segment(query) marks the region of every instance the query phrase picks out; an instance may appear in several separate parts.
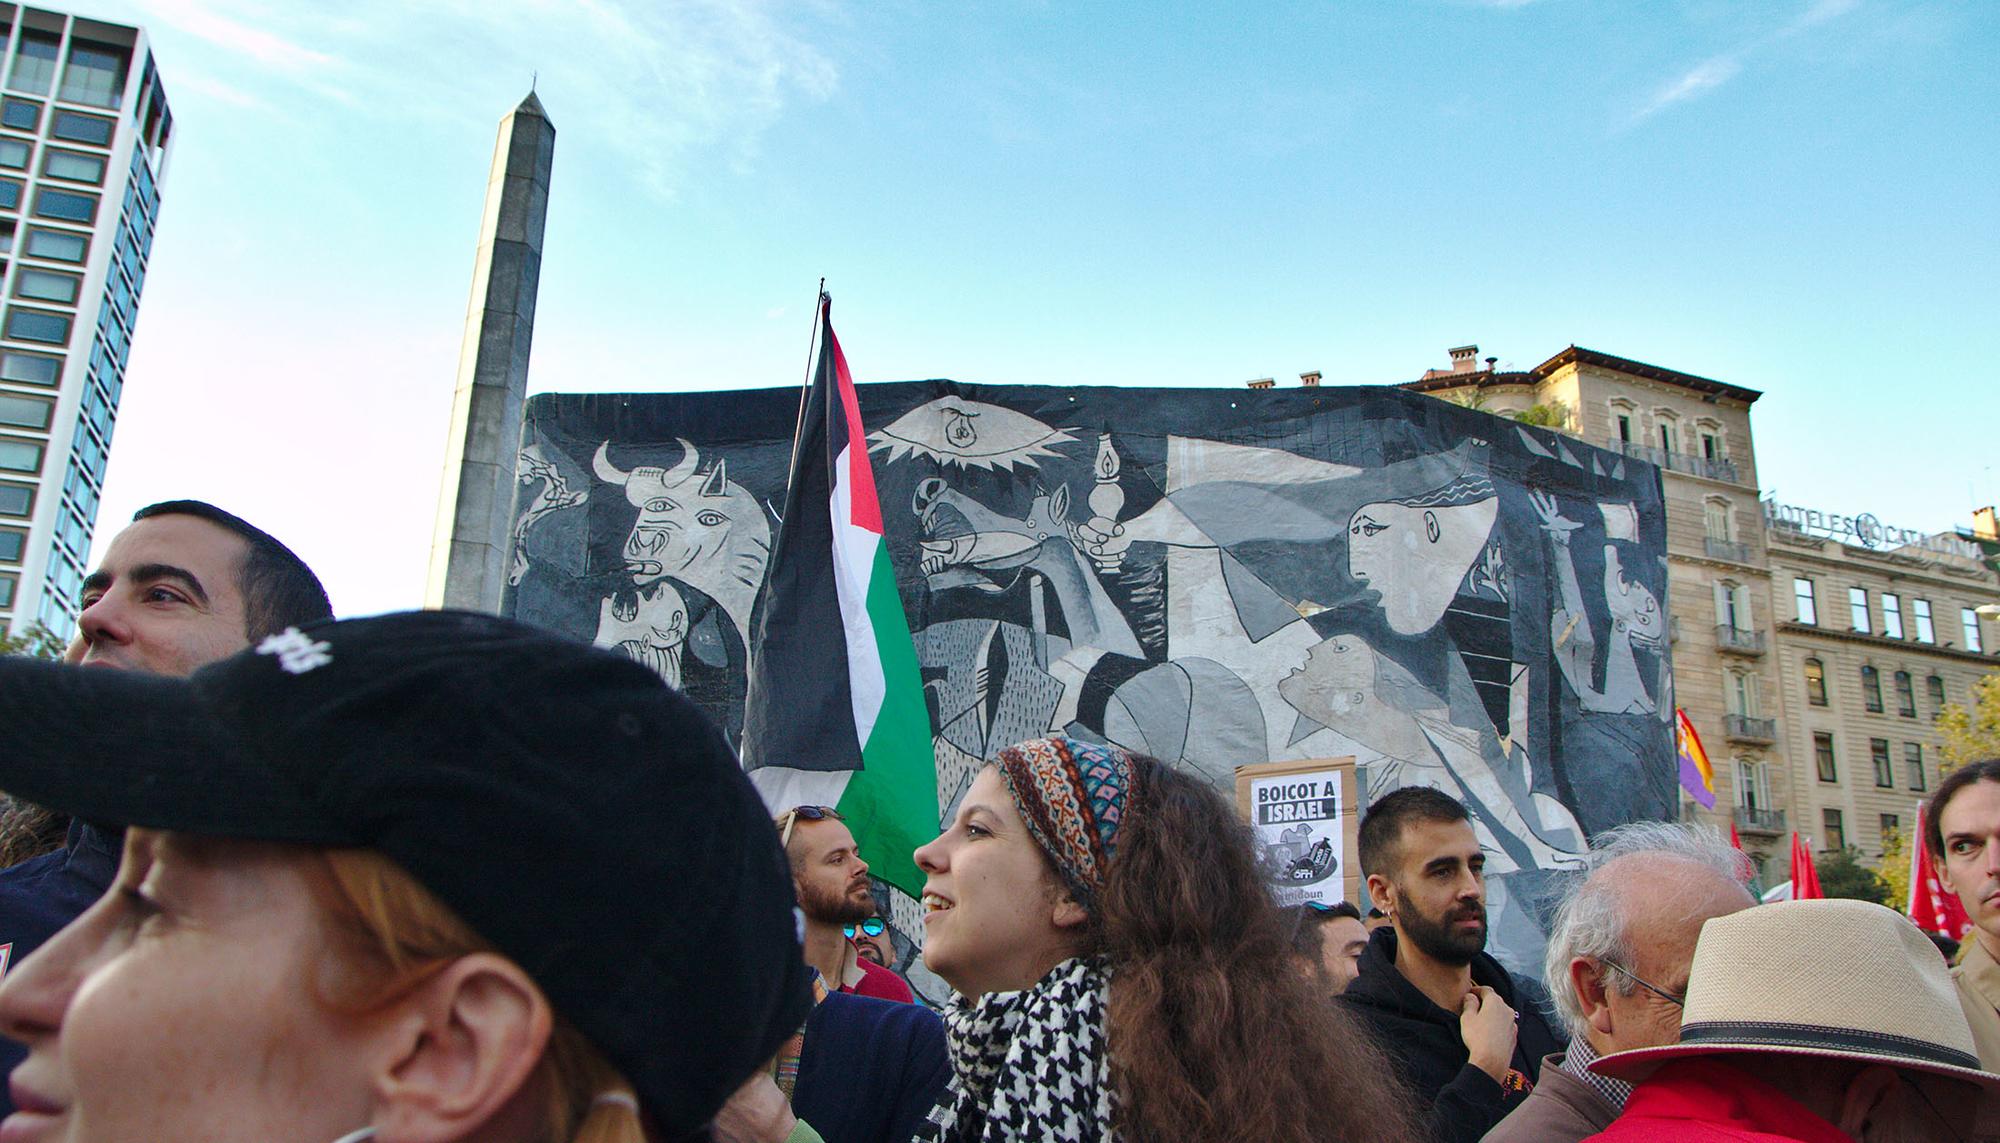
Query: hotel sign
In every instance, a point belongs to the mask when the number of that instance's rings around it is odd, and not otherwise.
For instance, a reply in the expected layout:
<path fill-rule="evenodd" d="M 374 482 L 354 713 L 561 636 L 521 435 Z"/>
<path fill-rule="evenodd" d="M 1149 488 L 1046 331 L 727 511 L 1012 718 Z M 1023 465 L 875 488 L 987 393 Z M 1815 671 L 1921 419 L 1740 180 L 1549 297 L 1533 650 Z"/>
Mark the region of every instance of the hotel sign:
<path fill-rule="evenodd" d="M 1980 554 L 1972 545 L 1949 533 L 1932 534 L 1883 524 L 1877 517 L 1869 513 L 1850 515 L 1807 509 L 1767 500 L 1763 504 L 1767 521 L 1774 526 L 1790 528 L 1813 535 L 1853 543 L 1874 550 L 1911 548 L 1938 554 L 1977 560 Z"/>

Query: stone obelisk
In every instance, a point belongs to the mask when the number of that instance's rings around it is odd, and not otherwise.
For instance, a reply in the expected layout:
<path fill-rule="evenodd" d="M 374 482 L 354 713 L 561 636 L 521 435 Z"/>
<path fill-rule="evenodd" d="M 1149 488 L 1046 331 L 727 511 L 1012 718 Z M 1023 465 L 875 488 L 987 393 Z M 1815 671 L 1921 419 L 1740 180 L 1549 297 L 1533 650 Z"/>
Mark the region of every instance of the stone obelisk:
<path fill-rule="evenodd" d="M 556 129 L 532 91 L 500 124 L 487 192 L 461 351 L 425 596 L 425 606 L 496 612 L 500 607 L 510 549 L 519 449 Z"/>

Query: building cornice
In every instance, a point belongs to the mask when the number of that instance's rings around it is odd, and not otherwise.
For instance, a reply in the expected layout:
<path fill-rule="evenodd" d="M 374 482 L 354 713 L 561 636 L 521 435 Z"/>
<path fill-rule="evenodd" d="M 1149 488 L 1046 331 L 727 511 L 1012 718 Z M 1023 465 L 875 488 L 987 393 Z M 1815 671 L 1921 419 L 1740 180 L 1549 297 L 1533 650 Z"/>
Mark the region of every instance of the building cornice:
<path fill-rule="evenodd" d="M 1793 620 L 1781 620 L 1775 625 L 1780 636 L 1807 636 L 1864 645 L 1904 655 L 1934 656 L 1987 668 L 1993 667 L 2000 658 L 2000 653 L 1985 653 L 1903 639 L 1897 639 L 1865 632 L 1803 624 Z"/>

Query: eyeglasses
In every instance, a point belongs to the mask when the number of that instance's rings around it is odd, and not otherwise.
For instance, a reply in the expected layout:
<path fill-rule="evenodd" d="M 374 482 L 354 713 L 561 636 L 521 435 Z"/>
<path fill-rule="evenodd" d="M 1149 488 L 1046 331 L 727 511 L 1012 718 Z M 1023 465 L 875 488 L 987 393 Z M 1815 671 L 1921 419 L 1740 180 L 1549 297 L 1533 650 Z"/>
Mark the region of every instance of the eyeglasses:
<path fill-rule="evenodd" d="M 1685 1007 L 1685 996 L 1672 994 L 1650 983 L 1616 962 L 1608 958 L 1599 958 L 1602 964 L 1615 970 L 1649 992 L 1677 1006 Z"/>
<path fill-rule="evenodd" d="M 781 848 L 788 847 L 790 837 L 797 822 L 802 819 L 807 821 L 844 820 L 840 814 L 832 807 L 807 805 L 794 807 L 778 817 L 774 823 L 781 832 Z"/>
<path fill-rule="evenodd" d="M 857 925 L 846 925 L 843 930 L 845 937 L 851 940 L 856 937 L 857 931 L 865 936 L 873 937 L 882 935 L 886 929 L 886 922 L 881 917 L 871 917 Z"/>

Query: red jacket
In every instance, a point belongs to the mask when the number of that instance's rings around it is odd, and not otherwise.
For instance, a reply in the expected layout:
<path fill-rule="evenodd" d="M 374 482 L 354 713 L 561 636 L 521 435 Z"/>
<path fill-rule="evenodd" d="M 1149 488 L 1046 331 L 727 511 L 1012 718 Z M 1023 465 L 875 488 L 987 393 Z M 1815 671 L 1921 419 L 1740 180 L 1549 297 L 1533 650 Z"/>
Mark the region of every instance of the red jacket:
<path fill-rule="evenodd" d="M 1846 1134 L 1772 1086 L 1713 1058 L 1688 1058 L 1666 1064 L 1633 1091 L 1622 1114 L 1604 1131 L 1587 1139 L 1583 1143 L 1855 1143 Z"/>

